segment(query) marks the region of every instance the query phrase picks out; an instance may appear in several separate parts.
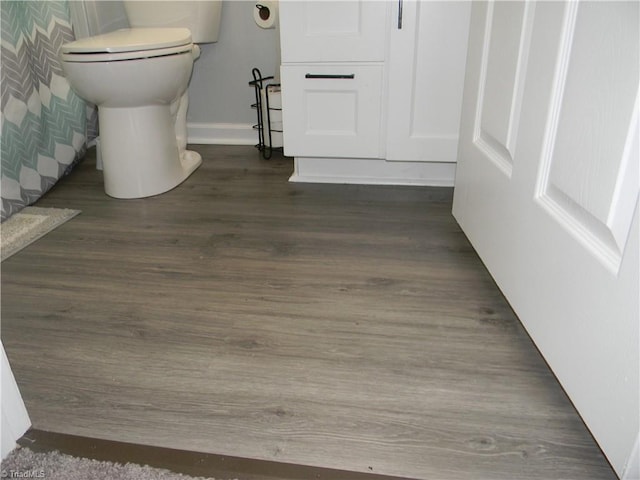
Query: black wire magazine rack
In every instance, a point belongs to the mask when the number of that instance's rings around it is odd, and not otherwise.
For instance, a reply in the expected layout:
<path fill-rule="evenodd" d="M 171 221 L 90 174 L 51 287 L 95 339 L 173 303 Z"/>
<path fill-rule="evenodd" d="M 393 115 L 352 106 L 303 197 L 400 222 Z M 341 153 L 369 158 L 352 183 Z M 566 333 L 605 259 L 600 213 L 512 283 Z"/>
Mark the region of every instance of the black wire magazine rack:
<path fill-rule="evenodd" d="M 279 126 L 272 119 L 272 112 L 277 111 L 282 111 L 281 107 L 272 105 L 272 101 L 275 94 L 280 94 L 281 84 L 269 82 L 275 78 L 272 76 L 263 77 L 258 68 L 253 68 L 252 71 L 253 80 L 249 82 L 249 85 L 254 87 L 255 95 L 255 103 L 250 106 L 256 109 L 257 113 L 257 124 L 252 127 L 258 131 L 258 142 L 255 146 L 261 152 L 264 159 L 270 159 L 274 150 L 278 151 L 282 151 L 282 146 L 274 146 L 274 133 L 282 133 L 281 122 Z"/>

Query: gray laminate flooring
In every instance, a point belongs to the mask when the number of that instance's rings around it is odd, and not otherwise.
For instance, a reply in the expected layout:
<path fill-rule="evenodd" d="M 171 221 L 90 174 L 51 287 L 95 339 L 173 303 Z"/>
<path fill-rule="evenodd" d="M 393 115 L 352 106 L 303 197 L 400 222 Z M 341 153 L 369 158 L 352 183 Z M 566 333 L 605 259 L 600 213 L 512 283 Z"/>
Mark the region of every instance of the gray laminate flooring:
<path fill-rule="evenodd" d="M 89 157 L 36 205 L 80 209 L 83 213 L 2 264 L 2 339 L 33 422 L 37 429 L 143 444 L 423 479 L 602 479 L 616 478 L 585 426 L 450 214 L 452 190 L 436 188 L 297 184 L 287 183 L 293 164 L 281 156 L 265 162 L 251 146 L 195 146 L 204 156 L 204 165 L 179 188 L 158 197 L 136 200 L 115 200 L 104 195 L 100 176 Z"/>

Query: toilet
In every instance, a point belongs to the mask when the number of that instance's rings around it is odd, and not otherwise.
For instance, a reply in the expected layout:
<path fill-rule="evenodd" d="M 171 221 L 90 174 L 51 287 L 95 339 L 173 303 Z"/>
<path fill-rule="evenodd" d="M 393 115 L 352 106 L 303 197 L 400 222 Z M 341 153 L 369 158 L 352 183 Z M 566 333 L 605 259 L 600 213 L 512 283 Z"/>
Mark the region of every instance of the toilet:
<path fill-rule="evenodd" d="M 199 153 L 187 150 L 186 118 L 188 105 L 187 89 L 195 60 L 201 51 L 196 43 L 217 42 L 221 15 L 221 1 L 124 1 L 129 27 L 63 44 L 60 54 L 64 71 L 71 86 L 78 95 L 98 107 L 101 152 L 105 192 L 112 197 L 126 199 L 149 197 L 169 191 L 183 182 L 199 167 L 202 161 Z"/>

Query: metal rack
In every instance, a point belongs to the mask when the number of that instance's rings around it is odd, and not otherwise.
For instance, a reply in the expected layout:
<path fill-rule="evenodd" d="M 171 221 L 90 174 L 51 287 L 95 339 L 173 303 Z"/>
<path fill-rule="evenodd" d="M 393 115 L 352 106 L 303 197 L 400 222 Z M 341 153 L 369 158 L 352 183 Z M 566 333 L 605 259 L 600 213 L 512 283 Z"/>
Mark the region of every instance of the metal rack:
<path fill-rule="evenodd" d="M 261 153 L 264 159 L 270 159 L 274 150 L 282 150 L 282 146 L 274 146 L 274 133 L 282 135 L 282 128 L 274 122 L 272 123 L 272 112 L 277 111 L 282 111 L 281 107 L 271 105 L 275 93 L 280 94 L 280 83 L 267 83 L 271 80 L 273 80 L 273 76 L 263 77 L 258 68 L 253 68 L 252 71 L 253 80 L 249 82 L 249 85 L 254 87 L 256 102 L 250 106 L 256 108 L 258 123 L 252 127 L 258 131 L 259 142 L 256 146 Z"/>

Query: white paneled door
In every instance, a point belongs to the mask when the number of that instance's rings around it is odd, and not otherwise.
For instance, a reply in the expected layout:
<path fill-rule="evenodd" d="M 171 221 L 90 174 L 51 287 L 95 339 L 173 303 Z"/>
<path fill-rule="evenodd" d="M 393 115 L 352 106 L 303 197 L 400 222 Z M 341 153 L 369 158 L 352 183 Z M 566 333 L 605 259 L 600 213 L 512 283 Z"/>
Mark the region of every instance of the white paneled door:
<path fill-rule="evenodd" d="M 638 143 L 639 41 L 639 2 L 474 2 L 470 35 L 453 213 L 573 402 L 616 471 L 623 476 L 639 433 L 639 323 L 639 280 L 638 205 L 640 153 Z"/>

